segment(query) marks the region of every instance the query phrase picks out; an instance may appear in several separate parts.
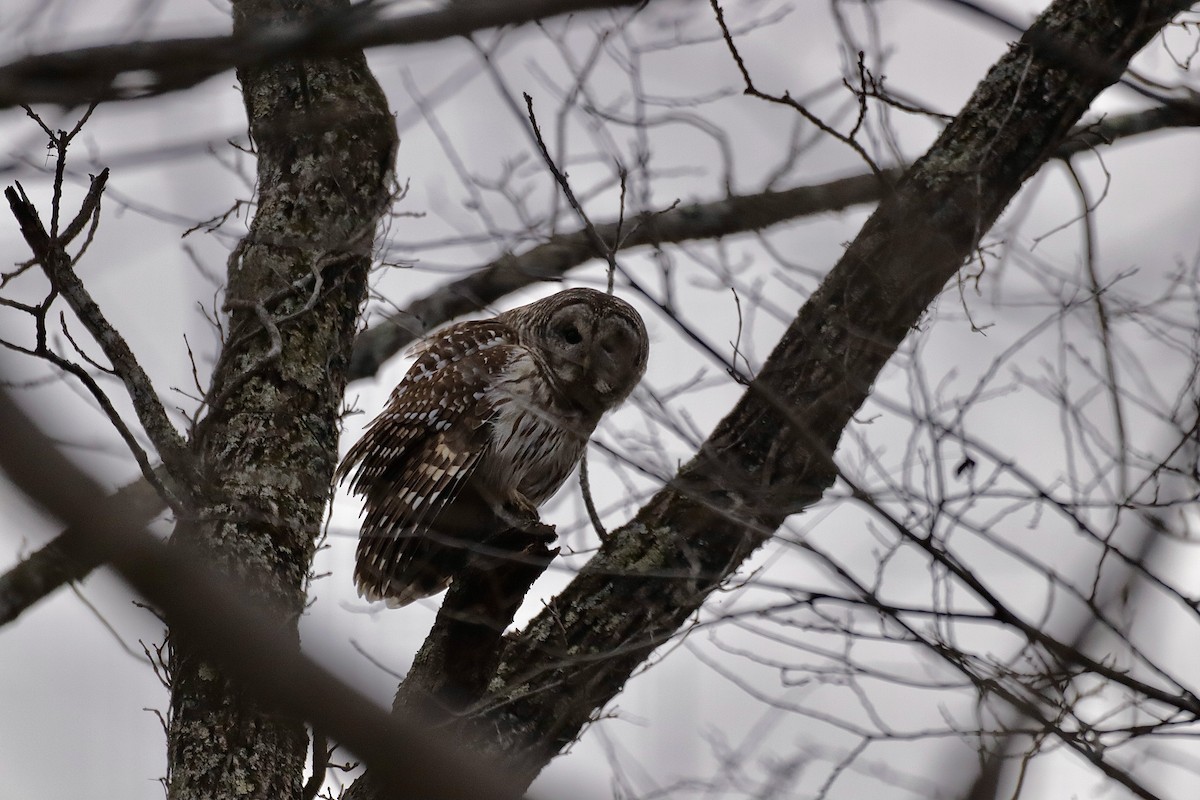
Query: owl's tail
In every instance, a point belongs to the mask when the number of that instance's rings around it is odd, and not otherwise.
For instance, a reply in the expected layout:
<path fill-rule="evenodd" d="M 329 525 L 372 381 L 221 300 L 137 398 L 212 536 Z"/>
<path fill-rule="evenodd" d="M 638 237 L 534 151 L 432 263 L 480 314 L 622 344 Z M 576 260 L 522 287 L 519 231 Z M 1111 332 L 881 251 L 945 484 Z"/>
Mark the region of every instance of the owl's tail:
<path fill-rule="evenodd" d="M 467 547 L 449 539 L 435 539 L 425 532 L 410 528 L 380 533 L 363 530 L 357 546 L 354 577 L 359 595 L 370 601 L 386 601 L 389 607 L 401 607 L 423 598 L 438 594 L 449 587 L 452 575 L 461 570 L 469 555 Z"/>

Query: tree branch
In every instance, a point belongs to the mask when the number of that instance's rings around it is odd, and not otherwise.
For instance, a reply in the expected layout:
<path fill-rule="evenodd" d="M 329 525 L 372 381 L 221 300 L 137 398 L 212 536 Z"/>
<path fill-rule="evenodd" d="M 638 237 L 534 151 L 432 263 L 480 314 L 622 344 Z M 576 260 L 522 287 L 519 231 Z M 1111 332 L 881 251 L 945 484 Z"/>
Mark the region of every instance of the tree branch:
<path fill-rule="evenodd" d="M 191 484 L 192 462 L 186 443 L 170 421 L 154 390 L 153 385 L 125 340 L 106 318 L 77 275 L 62 239 L 51 236 L 46 230 L 35 208 L 19 184 L 5 189 L 5 195 L 23 236 L 34 257 L 43 268 L 52 287 L 66 302 L 100 347 L 129 394 L 140 423 L 154 445 L 172 478 L 170 485 L 173 495 L 177 488 Z M 83 208 L 97 211 L 109 171 L 105 170 L 93 178 Z"/>
<path fill-rule="evenodd" d="M 0 577 L 0 625 L 13 621 L 31 605 L 66 583 L 81 580 L 101 563 L 93 560 L 83 560 L 77 542 L 85 533 L 78 528 L 70 527 L 50 542 L 26 558 Z M 99 500 L 96 514 L 116 513 L 116 508 L 131 527 L 141 528 L 165 509 L 165 505 L 159 495 L 145 479 L 139 479 L 121 488 L 116 493 Z"/>
<path fill-rule="evenodd" d="M 605 256 L 595 248 L 593 235 L 582 229 L 554 236 L 520 255 L 505 254 L 465 277 L 445 285 L 360 334 L 356 341 L 349 374 L 350 381 L 371 377 L 390 358 L 431 329 L 447 321 L 480 310 L 508 294 L 543 280 L 553 280 L 592 259 Z M 670 208 L 631 219 L 595 224 L 596 236 L 619 250 L 749 233 L 799 218 L 879 201 L 886 186 L 897 180 L 907 167 L 884 170 L 884 181 L 871 172 L 819 184 L 748 195 L 738 195 L 716 201 Z M 1166 129 L 1200 126 L 1200 104 L 1192 102 L 1153 108 L 1145 111 L 1107 117 L 1092 124 L 1078 125 L 1053 154 L 1056 160 L 1127 138 Z"/>
<path fill-rule="evenodd" d="M 480 699 L 499 662 L 502 638 L 533 583 L 539 578 L 559 551 L 546 547 L 548 539 L 525 530 L 508 530 L 473 550 L 468 566 L 454 580 L 444 599 L 432 629 L 415 658 L 412 667 L 395 698 L 394 710 L 415 710 L 424 718 L 437 718 L 465 712 Z M 539 525 L 553 538 L 553 527 Z"/>
<path fill-rule="evenodd" d="M 416 722 L 382 712 L 371 701 L 298 652 L 295 637 L 282 630 L 276 618 L 247 600 L 249 592 L 216 569 L 204 554 L 191 548 L 162 544 L 133 521 L 141 514 L 122 499 L 112 501 L 48 441 L 4 394 L 0 392 L 0 427 L 6 434 L 0 445 L 0 467 L 21 490 L 68 525 L 75 534 L 61 545 L 66 556 L 78 563 L 110 563 L 137 592 L 162 611 L 174 634 L 185 635 L 279 715 L 311 721 L 364 760 L 394 794 L 454 800 L 508 800 L 521 794 L 514 781 L 493 765 L 479 758 L 467 758 L 450 738 Z"/>
<path fill-rule="evenodd" d="M 367 4 L 328 12 L 303 21 L 277 22 L 237 31 L 232 35 L 184 38 L 100 46 L 25 57 L 0 67 L 0 108 L 43 103 L 71 106 L 90 102 L 142 98 L 189 88 L 232 68 L 258 68 L 288 60 L 344 56 L 375 47 L 436 41 L 468 34 L 475 30 L 531 22 L 553 16 L 591 10 L 636 5 L 643 0 L 496 0 L 492 2 L 449 4 L 439 10 L 395 18 L 379 17 L 380 6 Z"/>
<path fill-rule="evenodd" d="M 481 714 L 480 701 L 501 659 L 504 631 L 509 626 L 530 588 L 559 552 L 547 547 L 546 538 L 531 530 L 506 530 L 473 551 L 469 565 L 452 581 L 432 627 L 394 699 L 393 712 L 415 717 L 440 725 Z M 353 783 L 342 800 L 363 800 L 387 796 L 370 771 Z M 535 527 L 553 537 L 553 528 L 537 523 Z"/>

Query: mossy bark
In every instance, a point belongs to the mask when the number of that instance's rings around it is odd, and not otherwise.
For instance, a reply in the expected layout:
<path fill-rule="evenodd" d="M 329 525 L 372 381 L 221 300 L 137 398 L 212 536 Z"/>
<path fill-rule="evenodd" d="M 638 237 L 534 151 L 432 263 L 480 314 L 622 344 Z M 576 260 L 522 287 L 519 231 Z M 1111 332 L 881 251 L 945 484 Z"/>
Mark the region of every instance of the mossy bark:
<path fill-rule="evenodd" d="M 228 335 L 213 376 L 207 413 L 193 436 L 205 504 L 176 527 L 175 538 L 202 546 L 225 571 L 241 578 L 293 637 L 336 460 L 338 419 L 350 349 L 366 287 L 375 228 L 386 207 L 397 134 L 383 94 L 361 55 L 286 63 L 238 71 L 258 161 L 257 209 L 250 231 L 230 261 L 227 291 Z M 307 741 L 303 720 L 279 718 L 259 707 L 177 635 L 171 639 L 171 712 L 168 736 L 170 798 L 299 798 Z M 349 5 L 331 0 L 298 4 L 267 0 L 234 0 L 235 30 L 306 17 Z"/>

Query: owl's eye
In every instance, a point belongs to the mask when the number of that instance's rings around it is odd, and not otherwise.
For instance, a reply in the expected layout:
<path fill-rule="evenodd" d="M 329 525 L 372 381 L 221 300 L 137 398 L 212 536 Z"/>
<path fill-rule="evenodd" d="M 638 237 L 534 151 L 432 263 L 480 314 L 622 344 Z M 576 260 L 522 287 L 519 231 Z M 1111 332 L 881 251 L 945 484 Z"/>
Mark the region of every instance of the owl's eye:
<path fill-rule="evenodd" d="M 582 335 L 578 329 L 574 324 L 569 324 L 560 329 L 559 333 L 566 342 L 572 345 L 580 343 L 583 339 Z"/>

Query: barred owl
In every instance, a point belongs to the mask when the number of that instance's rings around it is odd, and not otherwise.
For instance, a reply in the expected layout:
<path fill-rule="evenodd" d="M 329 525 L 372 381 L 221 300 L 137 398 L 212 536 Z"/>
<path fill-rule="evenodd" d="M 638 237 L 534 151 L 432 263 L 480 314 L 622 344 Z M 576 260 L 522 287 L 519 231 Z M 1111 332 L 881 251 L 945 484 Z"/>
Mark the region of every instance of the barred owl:
<path fill-rule="evenodd" d="M 351 490 L 364 498 L 364 517 L 356 554 L 355 579 L 360 596 L 400 606 L 444 590 L 469 559 L 472 547 L 505 530 L 538 522 L 536 509 L 560 488 L 584 453 L 587 440 L 603 414 L 626 399 L 645 371 L 649 344 L 641 316 L 628 303 L 592 289 L 571 289 L 484 320 L 462 322 L 442 329 L 413 348 L 418 357 L 382 411 L 338 467 L 338 480 L 349 477 Z"/>

